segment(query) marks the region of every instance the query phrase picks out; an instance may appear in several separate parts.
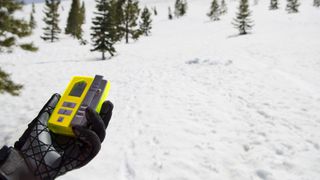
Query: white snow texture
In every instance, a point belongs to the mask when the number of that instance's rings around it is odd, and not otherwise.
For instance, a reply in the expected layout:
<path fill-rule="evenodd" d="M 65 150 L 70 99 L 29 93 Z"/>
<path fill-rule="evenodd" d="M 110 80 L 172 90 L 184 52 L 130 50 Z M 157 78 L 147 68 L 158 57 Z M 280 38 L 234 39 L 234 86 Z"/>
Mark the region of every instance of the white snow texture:
<path fill-rule="evenodd" d="M 35 53 L 27 52 L 16 48 L 12 54 L 0 54 L 0 67 L 12 75 L 13 80 L 24 85 L 21 95 L 16 98 L 6 94 L 0 95 L 0 145 L 13 145 L 50 96 L 56 92 L 62 93 L 72 76 L 77 75 L 93 76 L 98 73 L 112 82 L 109 98 L 115 105 L 113 116 L 107 130 L 107 137 L 98 156 L 85 167 L 68 173 L 58 179 L 73 180 L 256 180 L 320 180 L 320 9 L 312 6 L 312 0 L 301 0 L 300 12 L 296 14 L 288 14 L 285 10 L 286 0 L 280 0 L 280 10 L 272 11 L 268 10 L 269 0 L 259 1 L 257 5 L 250 1 L 254 27 L 249 35 L 237 36 L 238 32 L 231 23 L 236 13 L 239 1 L 227 0 L 229 12 L 216 22 L 211 22 L 207 16 L 211 0 L 188 0 L 187 16 L 172 21 L 168 20 L 168 6 L 173 8 L 174 0 L 145 0 L 139 5 L 151 7 L 156 6 L 159 14 L 153 17 L 152 35 L 128 44 L 116 43 L 117 55 L 105 61 L 98 60 L 102 55 L 98 52 L 90 52 L 91 44 L 80 46 L 78 41 L 61 33 L 59 42 L 51 43 L 42 41 L 40 36 L 43 32 L 43 3 L 36 4 L 36 12 L 37 28 L 32 36 L 24 39 L 25 42 L 33 41 L 40 49 Z M 94 0 L 85 0 L 87 11 L 85 30 L 85 39 L 90 40 L 90 28 L 95 4 Z M 60 15 L 60 28 L 64 30 L 71 0 L 61 2 Z M 16 15 L 28 18 L 32 5 L 26 5 L 23 11 Z"/>

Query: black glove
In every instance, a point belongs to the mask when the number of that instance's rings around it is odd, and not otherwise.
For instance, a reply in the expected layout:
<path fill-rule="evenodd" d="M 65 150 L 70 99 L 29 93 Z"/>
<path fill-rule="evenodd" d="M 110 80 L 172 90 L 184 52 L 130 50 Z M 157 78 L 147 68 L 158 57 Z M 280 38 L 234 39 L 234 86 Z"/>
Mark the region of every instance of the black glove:
<path fill-rule="evenodd" d="M 43 108 L 35 119 L 29 124 L 27 129 L 19 140 L 15 143 L 14 147 L 24 159 L 28 166 L 34 177 L 31 179 L 55 179 L 56 177 L 74 169 L 82 167 L 92 160 L 98 153 L 101 147 L 101 144 L 105 137 L 105 131 L 112 115 L 113 105 L 110 101 L 106 101 L 102 106 L 100 114 L 91 108 L 87 108 L 86 113 L 86 117 L 88 121 L 88 127 L 72 127 L 76 136 L 75 138 L 52 133 L 47 126 L 47 122 L 56 105 L 60 98 L 60 94 L 54 94 Z"/>

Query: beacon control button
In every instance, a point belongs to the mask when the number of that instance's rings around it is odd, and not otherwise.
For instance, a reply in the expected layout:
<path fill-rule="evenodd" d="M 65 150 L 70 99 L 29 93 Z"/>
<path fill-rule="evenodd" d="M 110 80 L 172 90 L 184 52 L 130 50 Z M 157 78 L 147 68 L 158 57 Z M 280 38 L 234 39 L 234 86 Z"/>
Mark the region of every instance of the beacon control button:
<path fill-rule="evenodd" d="M 72 110 L 65 110 L 64 114 L 67 115 L 71 115 L 72 114 Z"/>
<path fill-rule="evenodd" d="M 71 115 L 72 114 L 72 110 L 63 109 L 59 109 L 58 114 L 65 115 Z"/>
<path fill-rule="evenodd" d="M 64 118 L 65 117 L 59 117 L 57 121 L 59 122 L 63 122 Z"/>
<path fill-rule="evenodd" d="M 64 115 L 65 111 L 65 109 L 59 109 L 58 114 Z"/>
<path fill-rule="evenodd" d="M 62 106 L 64 107 L 73 108 L 76 106 L 76 103 L 68 102 L 64 102 Z"/>

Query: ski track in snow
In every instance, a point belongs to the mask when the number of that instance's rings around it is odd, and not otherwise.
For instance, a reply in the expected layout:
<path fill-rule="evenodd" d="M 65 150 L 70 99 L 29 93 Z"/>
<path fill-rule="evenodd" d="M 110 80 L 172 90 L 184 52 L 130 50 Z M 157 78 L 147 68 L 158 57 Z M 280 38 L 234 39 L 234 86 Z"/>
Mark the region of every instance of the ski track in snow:
<path fill-rule="evenodd" d="M 63 35 L 61 41 L 54 44 L 44 43 L 37 37 L 33 37 L 41 49 L 38 53 L 30 53 L 17 50 L 12 54 L 0 54 L 0 67 L 13 74 L 12 78 L 25 86 L 21 96 L 0 95 L 0 101 L 5 103 L 0 110 L 0 131 L 2 144 L 12 144 L 22 134 L 28 122 L 34 118 L 50 95 L 56 92 L 62 92 L 72 75 L 103 75 L 111 81 L 112 85 L 109 98 L 115 105 L 113 116 L 107 131 L 107 137 L 98 156 L 87 166 L 69 173 L 59 179 L 78 179 L 163 180 L 227 179 L 234 180 L 315 180 L 320 178 L 320 93 L 320 65 L 319 36 L 320 24 L 316 19 L 320 14 L 309 4 L 303 2 L 301 14 L 288 16 L 283 10 L 271 12 L 266 9 L 267 1 L 252 7 L 255 18 L 255 29 L 252 34 L 243 37 L 235 35 L 236 31 L 230 25 L 237 3 L 228 0 L 229 12 L 220 22 L 210 23 L 204 15 L 210 1 L 190 1 L 188 15 L 182 19 L 166 21 L 167 5 L 172 5 L 172 1 L 146 1 L 147 5 L 157 5 L 159 14 L 154 20 L 154 29 L 151 37 L 144 37 L 140 40 L 126 45 L 117 43 L 118 55 L 107 61 L 98 61 L 99 53 L 89 53 L 90 46 L 79 46 L 77 41 Z M 67 10 L 61 13 L 61 24 L 65 24 Z M 89 20 L 93 15 L 88 12 L 86 31 L 90 28 Z M 93 9 L 94 4 L 86 0 L 87 9 Z M 63 1 L 61 6 L 70 7 L 70 1 Z M 37 14 L 38 26 L 41 27 L 41 16 Z M 37 12 L 41 12 L 42 4 L 37 4 Z M 35 32 L 42 33 L 39 27 Z M 294 24 L 304 25 L 299 27 Z"/>

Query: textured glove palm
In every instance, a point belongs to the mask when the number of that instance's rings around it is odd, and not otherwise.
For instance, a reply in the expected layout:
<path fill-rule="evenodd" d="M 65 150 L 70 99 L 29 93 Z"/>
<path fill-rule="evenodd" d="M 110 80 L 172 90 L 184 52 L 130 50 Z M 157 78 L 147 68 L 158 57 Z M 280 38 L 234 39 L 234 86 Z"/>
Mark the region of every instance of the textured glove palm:
<path fill-rule="evenodd" d="M 75 138 L 55 134 L 49 131 L 47 124 L 49 118 L 52 112 L 60 98 L 60 94 L 54 94 L 43 108 L 38 115 L 29 125 L 27 129 L 19 140 L 15 144 L 15 149 L 19 151 L 22 155 L 36 179 L 53 179 L 67 172 L 85 165 L 97 155 L 101 147 L 101 144 L 105 137 L 105 130 L 109 122 L 112 115 L 113 106 L 111 102 L 107 101 L 102 105 L 100 114 L 90 108 L 87 108 L 86 113 L 86 117 L 88 121 L 88 127 L 72 127 L 76 136 Z"/>

